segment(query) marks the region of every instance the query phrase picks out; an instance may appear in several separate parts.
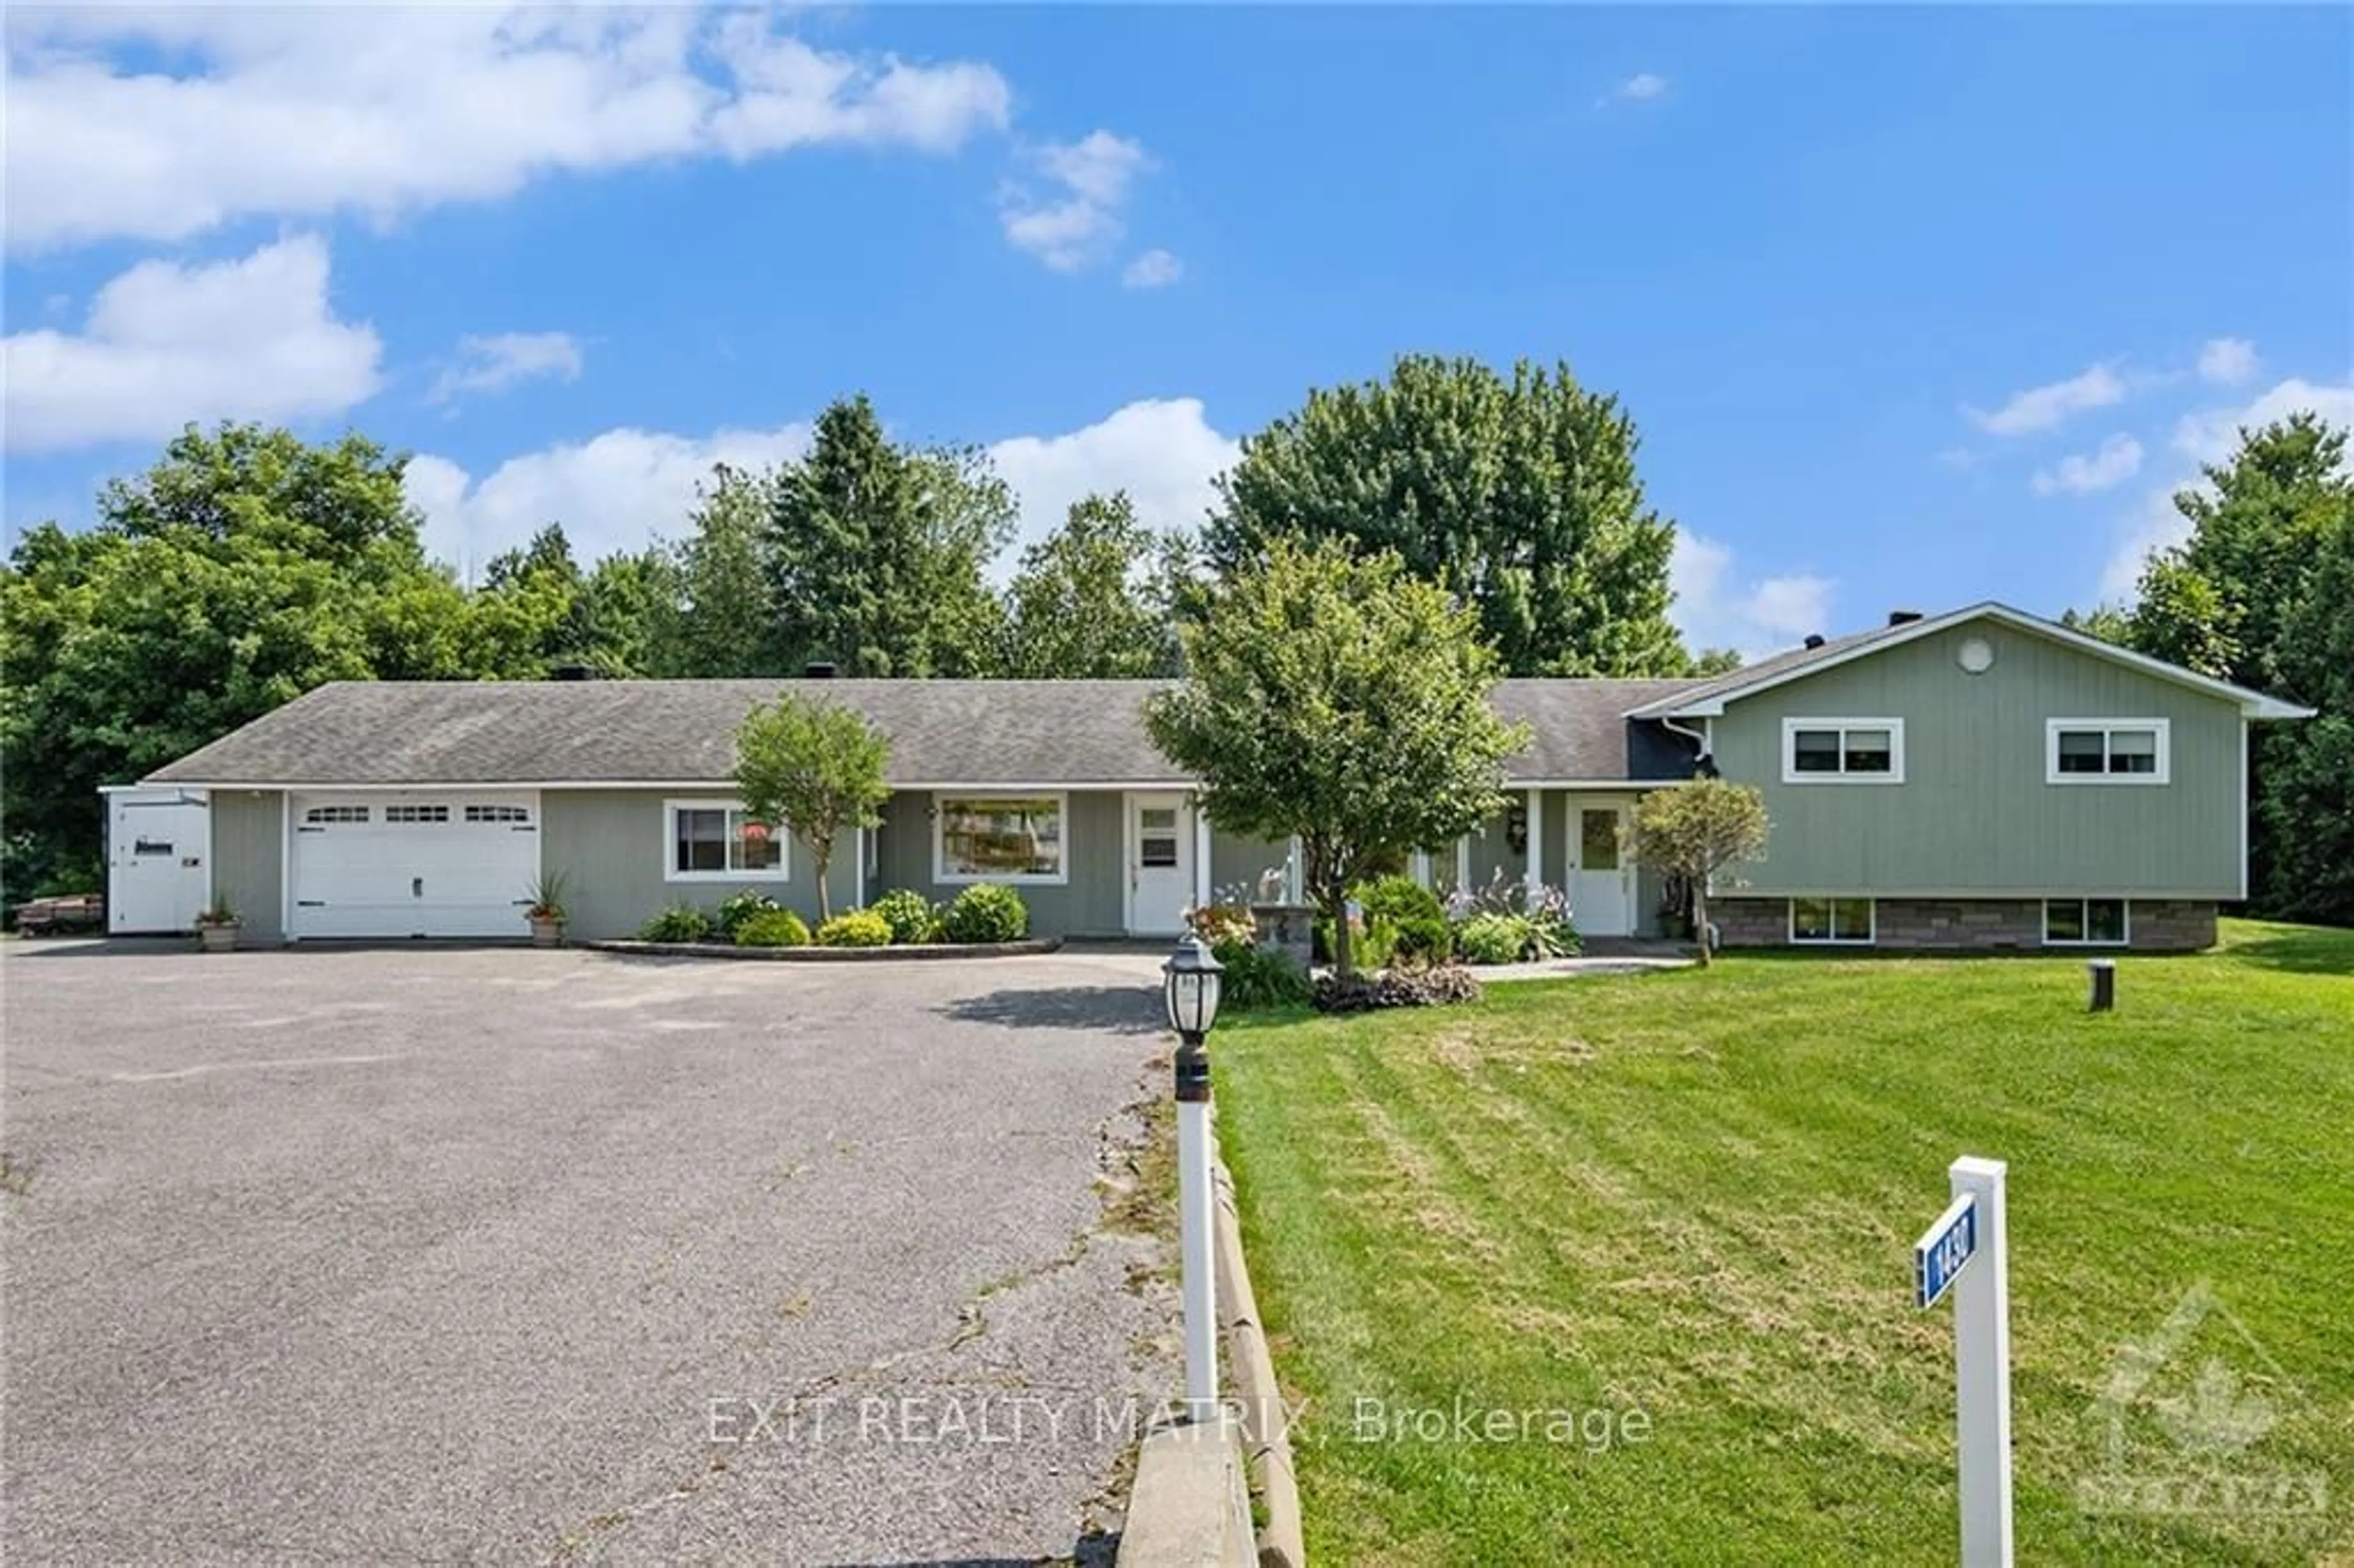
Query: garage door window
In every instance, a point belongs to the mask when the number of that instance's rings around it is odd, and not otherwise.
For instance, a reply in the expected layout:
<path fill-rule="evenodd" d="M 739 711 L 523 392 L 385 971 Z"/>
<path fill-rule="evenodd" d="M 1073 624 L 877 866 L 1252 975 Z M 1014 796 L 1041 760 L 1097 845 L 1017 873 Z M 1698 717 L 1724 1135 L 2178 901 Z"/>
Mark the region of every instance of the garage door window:
<path fill-rule="evenodd" d="M 313 825 L 338 824 L 365 824 L 370 821 L 370 809 L 366 806 L 322 806 L 309 808 L 304 814 L 304 823 Z"/>
<path fill-rule="evenodd" d="M 666 879 L 672 881 L 785 880 L 787 872 L 783 835 L 748 819 L 738 806 L 724 801 L 666 801 Z"/>
<path fill-rule="evenodd" d="M 391 823 L 421 824 L 446 824 L 450 820 L 450 808 L 446 805 L 388 805 L 384 809 L 385 821 Z"/>

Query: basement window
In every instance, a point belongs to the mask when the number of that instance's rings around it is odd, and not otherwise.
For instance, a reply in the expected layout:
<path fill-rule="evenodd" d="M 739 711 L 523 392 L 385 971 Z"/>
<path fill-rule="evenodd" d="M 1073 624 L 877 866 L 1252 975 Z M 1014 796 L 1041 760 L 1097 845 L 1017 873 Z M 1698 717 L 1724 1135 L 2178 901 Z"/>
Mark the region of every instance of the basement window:
<path fill-rule="evenodd" d="M 1871 945 L 1875 939 L 1875 903 L 1871 898 L 1804 897 L 1790 900 L 1790 940 L 1795 945 Z"/>
<path fill-rule="evenodd" d="M 2129 915 L 2127 900 L 2113 898 L 2045 899 L 2043 942 L 2049 946 L 2125 946 L 2129 938 Z"/>

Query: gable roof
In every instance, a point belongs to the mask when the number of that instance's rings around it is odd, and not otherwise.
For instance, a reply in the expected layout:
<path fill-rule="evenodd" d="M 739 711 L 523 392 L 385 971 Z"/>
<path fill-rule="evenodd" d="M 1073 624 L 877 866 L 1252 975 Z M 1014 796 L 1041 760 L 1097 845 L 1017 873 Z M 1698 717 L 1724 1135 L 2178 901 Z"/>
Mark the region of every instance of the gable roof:
<path fill-rule="evenodd" d="M 733 774 L 735 729 L 751 705 L 788 690 L 823 696 L 860 712 L 891 739 L 888 778 L 896 788 L 954 785 L 1182 785 L 1189 780 L 1154 747 L 1142 720 L 1145 697 L 1169 683 L 1150 681 L 754 680 L 334 683 L 320 687 L 150 775 L 148 782 L 222 787 L 516 785 L 710 785 Z M 1500 683 L 1493 702 L 1504 717 L 1532 722 L 1532 745 L 1506 766 L 1509 779 L 1524 783 L 1683 777 L 1690 772 L 1690 749 L 1625 718 L 1628 708 L 1668 696 L 1691 682 L 1517 680 Z"/>
<path fill-rule="evenodd" d="M 2235 705 L 2243 716 L 2252 719 L 2311 718 L 2316 711 L 2142 654 L 1994 601 L 1984 601 L 1960 609 L 1830 640 L 1817 648 L 1792 650 L 1632 709 L 1629 716 L 1651 718 L 1706 717 L 1723 714 L 1727 704 L 1978 619 L 1990 620 Z"/>

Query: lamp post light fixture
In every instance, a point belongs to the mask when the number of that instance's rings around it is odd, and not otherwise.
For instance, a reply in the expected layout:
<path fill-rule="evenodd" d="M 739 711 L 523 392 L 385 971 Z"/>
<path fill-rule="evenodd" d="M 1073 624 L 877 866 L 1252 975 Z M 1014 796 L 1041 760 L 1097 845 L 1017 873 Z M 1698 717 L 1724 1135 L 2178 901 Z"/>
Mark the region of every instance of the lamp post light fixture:
<path fill-rule="evenodd" d="M 1174 1063 L 1181 1214 L 1181 1257 L 1186 1395 L 1189 1420 L 1199 1424 L 1214 1420 L 1218 1409 L 1210 1130 L 1211 1082 L 1205 1040 L 1215 1021 L 1221 995 L 1222 968 L 1199 937 L 1182 938 L 1163 967 L 1167 1020 L 1181 1040 Z"/>

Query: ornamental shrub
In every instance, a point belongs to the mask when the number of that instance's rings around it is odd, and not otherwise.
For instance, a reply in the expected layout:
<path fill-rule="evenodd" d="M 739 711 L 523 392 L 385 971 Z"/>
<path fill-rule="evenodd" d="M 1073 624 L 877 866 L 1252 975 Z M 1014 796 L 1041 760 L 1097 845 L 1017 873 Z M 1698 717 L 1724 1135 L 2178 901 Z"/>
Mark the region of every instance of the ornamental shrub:
<path fill-rule="evenodd" d="M 1260 948 L 1250 942 L 1232 938 L 1214 944 L 1213 952 L 1223 969 L 1221 983 L 1221 1007 L 1243 1011 L 1305 1004 L 1311 999 L 1312 990 L 1309 978 L 1282 950 Z"/>
<path fill-rule="evenodd" d="M 716 926 L 720 935 L 734 938 L 744 922 L 757 916 L 781 908 L 769 895 L 758 891 L 748 890 L 727 896 L 718 906 Z"/>
<path fill-rule="evenodd" d="M 645 924 L 639 932 L 641 939 L 651 942 L 672 943 L 691 943 L 703 941 L 711 934 L 712 923 L 709 916 L 700 908 L 684 904 L 674 904 L 665 908 Z"/>
<path fill-rule="evenodd" d="M 921 894 L 911 889 L 902 889 L 885 894 L 870 906 L 868 912 L 882 917 L 890 927 L 893 942 L 903 945 L 921 943 L 935 939 L 932 935 L 938 924 L 936 911 L 931 902 Z"/>
<path fill-rule="evenodd" d="M 881 915 L 866 910 L 853 910 L 826 920 L 816 931 L 815 939 L 818 946 L 843 948 L 878 948 L 889 945 L 892 939 L 892 927 Z"/>
<path fill-rule="evenodd" d="M 957 943 L 984 944 L 1019 941 L 1028 929 L 1028 912 L 1020 894 L 1007 885 L 983 883 L 966 887 L 942 914 L 942 924 L 948 940 Z"/>
<path fill-rule="evenodd" d="M 799 915 L 792 911 L 773 906 L 741 920 L 734 930 L 733 939 L 738 947 L 798 947 L 809 944 L 811 937 L 808 927 Z"/>
<path fill-rule="evenodd" d="M 1368 929 L 1380 925 L 1391 938 L 1391 956 L 1403 959 L 1416 959 L 1430 961 L 1442 960 L 1452 948 L 1445 910 L 1437 894 L 1405 875 L 1387 875 L 1359 886 L 1354 895 L 1363 910 Z"/>
<path fill-rule="evenodd" d="M 1256 918 L 1247 906 L 1235 902 L 1217 902 L 1206 905 L 1192 912 L 1189 917 L 1195 934 L 1216 949 L 1230 942 L 1237 942 L 1247 945 L 1255 941 L 1257 931 Z"/>
<path fill-rule="evenodd" d="M 1529 926 L 1524 916 L 1497 913 L 1483 913 L 1468 919 L 1455 930 L 1455 950 L 1466 962 L 1475 965 L 1500 965 L 1519 961 L 1530 942 Z"/>

